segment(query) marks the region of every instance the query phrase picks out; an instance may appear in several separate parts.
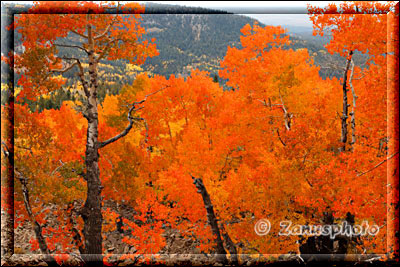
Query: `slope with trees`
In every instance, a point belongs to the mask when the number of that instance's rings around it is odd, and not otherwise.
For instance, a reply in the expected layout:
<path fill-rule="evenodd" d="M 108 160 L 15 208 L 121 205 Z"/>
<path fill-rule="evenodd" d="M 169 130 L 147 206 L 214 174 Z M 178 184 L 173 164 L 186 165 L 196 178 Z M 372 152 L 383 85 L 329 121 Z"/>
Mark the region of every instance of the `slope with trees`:
<path fill-rule="evenodd" d="M 1 108 L 6 127 L 14 129 L 14 141 L 2 134 L 2 170 L 15 180 L 15 227 L 22 227 L 26 221 L 31 223 L 36 237 L 30 240 L 32 250 L 40 250 L 49 266 L 60 264 L 76 253 L 85 264 L 102 261 L 106 264 L 116 264 L 128 258 L 138 261 L 162 251 L 168 238 L 165 233 L 172 229 L 197 246 L 198 252 L 214 254 L 218 263 L 243 263 L 238 254 L 256 254 L 264 261 L 274 260 L 274 255 L 292 254 L 301 260 L 311 259 L 314 254 L 330 255 L 332 260 L 342 260 L 350 254 L 390 260 L 398 249 L 394 242 L 396 191 L 395 187 L 397 170 L 393 163 L 398 157 L 398 129 L 393 127 L 397 94 L 392 90 L 398 82 L 391 69 L 396 63 L 396 27 L 387 22 L 386 16 L 396 17 L 399 13 L 390 13 L 393 4 L 348 2 L 323 8 L 308 7 L 316 34 L 324 35 L 328 30 L 333 38 L 325 45 L 328 53 L 337 53 L 343 58 L 342 77 L 322 77 L 309 49 L 291 49 L 292 39 L 283 28 L 255 24 L 242 26 L 239 44 L 228 46 L 217 73 L 231 90 L 227 90 L 206 71 L 194 69 L 188 77 L 138 74 L 133 82 L 120 87 L 117 95 L 105 94 L 101 102 L 98 93 L 98 66 L 102 60 L 126 59 L 137 65 L 157 54 L 154 43 L 140 37 L 146 32 L 138 22 L 139 14 L 129 16 L 96 14 L 114 6 L 65 2 L 60 8 L 44 3 L 36 4 L 30 12 L 42 13 L 49 8 L 69 9 L 70 14 L 22 15 L 16 20 L 15 29 L 20 32 L 25 50 L 14 58 L 16 69 L 22 75 L 18 82 L 21 89 L 15 100 L 11 97 Z M 65 101 L 56 109 L 33 111 L 21 100 L 34 99 L 63 87 L 67 78 L 58 74 L 75 69 L 80 82 L 79 95 L 74 101 Z M 335 236 L 281 235 L 281 221 L 289 221 L 294 225 L 339 225 L 346 221 L 353 230 L 358 225 L 374 227 L 375 231 L 363 236 Z M 112 254 L 105 250 L 106 233 L 118 233 L 122 242 L 134 248 L 137 254 L 127 254 L 110 261 Z M 272 225 L 268 235 L 259 236 L 255 231 L 260 219 L 268 219 Z M 80 57 L 57 54 L 57 46 L 80 50 Z M 141 5 L 116 6 L 122 12 L 144 13 Z M 355 60 L 355 55 L 362 55 L 366 66 Z M 52 216 L 58 219 L 56 226 L 48 220 Z M 81 57 L 87 57 L 88 67 L 82 64 Z M 371 35 L 371 25 L 380 31 Z M 15 109 L 15 120 L 10 114 L 10 108 Z M 76 35 L 72 43 L 67 41 L 71 35 Z M 131 209 L 129 215 L 122 209 Z M 58 208 L 49 209 L 50 203 Z"/>

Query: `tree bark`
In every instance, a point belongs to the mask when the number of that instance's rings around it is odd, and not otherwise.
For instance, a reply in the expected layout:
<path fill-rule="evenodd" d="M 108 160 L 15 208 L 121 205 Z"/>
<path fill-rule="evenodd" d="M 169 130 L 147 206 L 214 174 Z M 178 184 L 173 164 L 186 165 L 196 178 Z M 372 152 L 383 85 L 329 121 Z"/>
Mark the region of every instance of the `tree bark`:
<path fill-rule="evenodd" d="M 227 255 L 225 248 L 224 248 L 218 223 L 211 201 L 210 197 L 205 187 L 201 178 L 196 178 L 192 176 L 193 182 L 198 190 L 197 192 L 202 196 L 205 207 L 207 212 L 207 216 L 208 222 L 210 226 L 215 237 L 217 248 L 216 246 L 217 257 L 217 261 L 220 262 L 225 263 L 227 262 L 226 253 Z"/>
<path fill-rule="evenodd" d="M 101 210 L 102 205 L 101 192 L 102 188 L 98 163 L 99 159 L 98 146 L 98 121 L 97 98 L 97 89 L 98 85 L 97 70 L 97 65 L 94 53 L 94 40 L 92 32 L 92 25 L 87 25 L 88 39 L 89 74 L 90 78 L 88 100 L 86 108 L 86 118 L 88 122 L 87 133 L 87 139 L 85 157 L 86 172 L 85 177 L 87 181 L 87 198 L 81 213 L 84 223 L 83 233 L 85 241 L 85 253 L 82 257 L 86 263 L 95 264 L 102 264 L 102 224 L 103 220 Z"/>
<path fill-rule="evenodd" d="M 58 266 L 53 256 L 51 256 L 45 239 L 42 233 L 42 227 L 37 221 L 34 217 L 31 207 L 30 203 L 29 192 L 27 185 L 27 181 L 28 179 L 21 174 L 16 171 L 18 175 L 18 178 L 22 186 L 22 190 L 25 208 L 31 221 L 34 232 L 39 245 L 39 248 L 44 257 L 44 261 L 46 262 L 48 266 Z"/>
<path fill-rule="evenodd" d="M 238 265 L 238 258 L 237 251 L 236 247 L 234 243 L 227 232 L 226 231 L 223 225 L 221 225 L 222 234 L 224 238 L 225 244 L 226 247 L 230 254 L 230 256 L 231 264 L 236 265 Z"/>
<path fill-rule="evenodd" d="M 348 133 L 347 128 L 348 108 L 349 107 L 347 99 L 347 91 L 348 93 L 347 84 L 347 77 L 348 71 L 350 67 L 350 63 L 352 59 L 353 50 L 349 52 L 349 53 L 343 79 L 343 110 L 341 118 L 341 141 L 342 145 L 343 146 L 339 147 L 339 152 L 344 152 L 346 148 L 347 136 Z"/>
<path fill-rule="evenodd" d="M 349 84 L 351 89 L 353 100 L 353 104 L 352 109 L 350 113 L 351 119 L 352 138 L 350 145 L 353 146 L 355 144 L 356 140 L 356 128 L 355 117 L 356 101 L 358 98 L 358 97 L 355 92 L 355 90 L 352 83 L 354 71 L 354 64 L 352 60 L 351 61 L 351 71 L 349 79 Z"/>

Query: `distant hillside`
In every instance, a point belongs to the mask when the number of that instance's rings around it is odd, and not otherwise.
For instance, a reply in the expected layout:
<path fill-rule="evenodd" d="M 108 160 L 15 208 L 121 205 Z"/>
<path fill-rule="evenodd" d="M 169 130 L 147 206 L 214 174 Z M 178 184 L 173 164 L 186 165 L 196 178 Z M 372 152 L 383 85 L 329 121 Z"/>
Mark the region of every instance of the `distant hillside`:
<path fill-rule="evenodd" d="M 228 45 L 238 47 L 240 40 L 240 29 L 247 24 L 253 25 L 256 20 L 246 16 L 231 14 L 225 11 L 163 4 L 147 3 L 142 19 L 142 26 L 147 30 L 144 38 L 149 40 L 155 38 L 160 55 L 147 60 L 143 67 L 145 71 L 169 77 L 171 74 L 187 76 L 193 68 L 210 71 L 213 75 L 218 72 L 219 62 L 225 56 Z M 336 63 L 344 61 L 341 57 L 329 55 L 323 46 L 328 40 L 312 36 L 312 29 L 298 26 L 284 25 L 289 31 L 291 37 L 293 49 L 307 48 L 317 65 L 326 65 L 330 62 Z M 104 68 L 105 76 L 117 83 L 130 83 L 134 77 L 124 77 L 126 66 L 124 61 L 106 63 L 116 68 Z M 334 76 L 341 76 L 341 72 L 331 69 L 324 68 L 320 70 L 321 77 Z M 63 54 L 72 52 L 60 49 Z M 112 71 L 117 77 L 111 78 Z M 15 44 L 18 48 L 18 37 Z M 16 7 L 21 10 L 21 4 Z M 260 26 L 266 26 L 260 22 Z"/>
<path fill-rule="evenodd" d="M 256 21 L 248 17 L 230 14 L 144 14 L 142 24 L 145 28 L 147 33 L 146 36 L 147 40 L 155 37 L 160 56 L 149 59 L 144 66 L 144 68 L 158 74 L 168 76 L 175 74 L 187 75 L 191 69 L 196 68 L 216 73 L 219 66 L 219 62 L 225 55 L 228 46 L 238 46 L 240 41 L 240 30 L 244 25 L 249 24 L 253 25 Z"/>
<path fill-rule="evenodd" d="M 182 76 L 188 76 L 193 68 L 209 71 L 212 77 L 218 74 L 219 62 L 224 58 L 228 46 L 236 47 L 240 45 L 241 28 L 247 24 L 254 25 L 256 20 L 246 16 L 238 15 L 218 10 L 149 3 L 146 7 L 145 12 L 142 16 L 142 26 L 147 30 L 144 38 L 149 40 L 155 38 L 160 55 L 146 60 L 145 64 L 139 68 L 128 64 L 122 60 L 111 62 L 104 61 L 99 67 L 99 74 L 104 82 L 100 86 L 99 98 L 103 98 L 107 93 L 115 94 L 119 92 L 122 84 L 131 84 L 138 72 L 145 71 L 154 74 L 159 74 L 168 77 L 172 74 Z M 319 72 L 322 77 L 342 76 L 341 66 L 344 66 L 345 60 L 337 55 L 330 55 L 323 46 L 328 40 L 318 37 L 313 37 L 311 29 L 292 26 L 282 26 L 288 29 L 292 44 L 289 48 L 295 49 L 306 48 L 314 60 L 315 64 L 324 66 Z M 54 96 L 57 103 L 62 103 L 62 99 L 70 99 L 68 93 L 63 92 L 61 96 Z M 77 79 L 72 72 L 65 75 L 70 78 L 68 85 L 71 86 Z M 77 56 L 74 51 L 60 48 L 60 53 Z M 16 52 L 20 51 L 20 39 L 15 34 L 15 42 Z M 46 104 L 45 107 L 51 107 L 51 104 Z M 2 75 L 4 65 L 2 61 Z M 266 26 L 260 22 L 260 26 Z M 21 9 L 21 4 L 17 8 Z"/>
<path fill-rule="evenodd" d="M 182 5 L 176 5 L 164 4 L 148 2 L 149 3 L 145 3 L 145 13 L 148 14 L 228 14 L 229 12 L 221 10 L 219 10 L 197 7 L 190 7 Z"/>
<path fill-rule="evenodd" d="M 237 47 L 240 45 L 241 28 L 247 24 L 254 25 L 256 20 L 246 16 L 231 14 L 144 14 L 142 24 L 146 30 L 146 39 L 156 38 L 156 42 L 160 55 L 147 61 L 144 66 L 145 70 L 168 77 L 172 74 L 185 76 L 189 74 L 190 70 L 196 68 L 209 71 L 213 74 L 218 73 L 219 63 L 225 55 L 228 46 Z M 293 28 L 285 26 L 288 30 L 292 44 L 289 48 L 296 49 L 307 48 L 314 60 L 315 64 L 324 66 L 320 71 L 320 75 L 324 78 L 333 76 L 342 77 L 341 71 L 325 67 L 331 63 L 343 65 L 345 60 L 337 55 L 330 55 L 323 46 L 327 43 L 328 38 L 314 37 L 312 34 L 312 29 L 304 29 L 304 31 L 297 34 L 293 33 Z M 258 22 L 262 26 L 266 25 Z"/>
<path fill-rule="evenodd" d="M 191 69 L 196 68 L 209 71 L 212 75 L 217 74 L 219 67 L 219 62 L 225 55 L 228 46 L 238 47 L 240 44 L 241 28 L 247 24 L 253 25 L 257 21 L 261 27 L 266 25 L 246 16 L 234 14 L 229 14 L 223 11 L 167 5 L 152 4 L 146 5 L 146 13 L 142 17 L 142 24 L 146 30 L 146 39 L 155 38 L 160 55 L 147 60 L 143 67 L 147 71 L 169 77 L 172 74 L 185 76 L 189 74 Z M 329 41 L 329 36 L 312 36 L 312 28 L 289 25 L 283 25 L 288 31 L 292 44 L 289 48 L 296 49 L 307 48 L 316 65 L 322 66 L 320 74 L 323 78 L 330 77 L 342 77 L 342 70 L 337 66 L 344 66 L 346 60 L 338 55 L 330 55 L 323 46 Z M 172 14 L 160 14 L 163 10 Z M 209 14 L 204 14 L 206 10 Z"/>

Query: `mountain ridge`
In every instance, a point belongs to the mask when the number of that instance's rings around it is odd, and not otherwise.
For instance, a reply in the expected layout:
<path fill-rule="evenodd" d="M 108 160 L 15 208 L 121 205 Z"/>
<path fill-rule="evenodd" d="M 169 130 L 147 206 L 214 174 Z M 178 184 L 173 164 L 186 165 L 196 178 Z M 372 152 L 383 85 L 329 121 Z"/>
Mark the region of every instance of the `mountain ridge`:
<path fill-rule="evenodd" d="M 143 38 L 147 40 L 155 39 L 160 55 L 146 60 L 145 64 L 137 68 L 135 72 L 127 71 L 132 67 L 125 61 L 103 61 L 99 69 L 104 81 L 100 86 L 99 98 L 103 99 L 106 94 L 118 94 L 122 85 L 132 83 L 138 72 L 147 71 L 150 75 L 159 74 L 167 77 L 171 75 L 187 77 L 194 68 L 207 71 L 224 86 L 224 81 L 218 78 L 219 63 L 224 57 L 228 47 L 240 47 L 241 29 L 247 24 L 253 25 L 257 23 L 262 27 L 267 26 L 252 17 L 236 14 L 232 14 L 223 11 L 161 4 L 149 3 L 146 7 L 145 12 L 142 16 L 141 24 L 147 32 Z M 292 44 L 284 49 L 307 49 L 314 61 L 314 65 L 325 66 L 331 63 L 340 66 L 344 65 L 345 59 L 337 55 L 330 55 L 324 47 L 326 40 L 312 36 L 312 31 L 293 33 L 293 29 L 285 25 L 281 27 L 287 28 Z M 52 108 L 54 104 L 44 104 L 48 102 L 56 102 L 56 109 L 64 100 L 72 98 L 69 92 L 59 92 L 58 95 L 52 96 L 47 100 L 42 100 L 42 108 Z M 340 77 L 344 74 L 340 68 L 323 67 L 319 70 L 321 77 Z M 69 78 L 68 86 L 73 86 L 77 80 L 73 72 L 64 74 Z M 75 51 L 59 48 L 60 53 L 74 55 Z M 18 39 L 18 34 L 15 34 L 14 44 L 17 48 L 20 43 Z M 19 4 L 18 11 L 24 10 Z M 2 61 L 2 75 L 4 66 Z M 19 75 L 15 75 L 17 81 Z"/>

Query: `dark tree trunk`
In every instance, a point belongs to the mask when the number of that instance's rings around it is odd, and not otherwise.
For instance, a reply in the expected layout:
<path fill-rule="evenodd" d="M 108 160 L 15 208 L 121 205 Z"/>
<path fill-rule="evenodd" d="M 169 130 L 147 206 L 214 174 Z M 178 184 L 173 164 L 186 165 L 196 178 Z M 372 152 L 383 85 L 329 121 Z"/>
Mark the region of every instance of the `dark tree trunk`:
<path fill-rule="evenodd" d="M 350 51 L 346 66 L 344 73 L 343 82 L 343 112 L 341 118 L 341 141 L 342 145 L 343 146 L 339 147 L 339 152 L 341 152 L 345 151 L 346 147 L 347 138 L 348 132 L 347 127 L 348 109 L 349 105 L 347 99 L 347 92 L 349 91 L 347 88 L 347 75 L 349 70 L 352 57 L 353 51 Z"/>
<path fill-rule="evenodd" d="M 97 63 L 94 54 L 94 43 L 91 25 L 88 25 L 88 45 L 89 67 L 90 84 L 89 93 L 86 111 L 86 118 L 88 122 L 85 161 L 86 169 L 85 178 L 87 182 L 87 198 L 81 213 L 84 223 L 83 233 L 85 240 L 85 254 L 83 258 L 87 263 L 102 264 L 102 222 L 103 222 L 101 210 L 102 205 L 101 192 L 102 188 L 100 179 L 100 175 L 98 163 L 99 159 L 99 155 L 98 151 L 99 147 L 98 138 L 98 121 L 97 98 Z"/>
<path fill-rule="evenodd" d="M 300 246 L 300 251 L 302 258 L 308 261 L 313 261 L 317 260 L 322 261 L 343 261 L 352 241 L 357 241 L 356 237 L 338 235 L 333 239 L 329 236 L 315 236 L 309 237 L 305 243 Z M 334 218 L 331 212 L 325 212 L 323 220 L 323 225 L 334 225 Z M 349 227 L 353 227 L 355 222 L 354 215 L 348 212 L 345 219 Z"/>
<path fill-rule="evenodd" d="M 227 232 L 225 230 L 223 225 L 221 225 L 221 229 L 223 232 L 222 234 L 225 242 L 225 246 L 229 252 L 231 257 L 230 260 L 231 260 L 231 264 L 236 265 L 238 265 L 238 258 L 237 251 L 236 247 L 234 243 Z"/>
<path fill-rule="evenodd" d="M 333 253 L 334 241 L 328 236 L 312 236 L 307 239 L 306 243 L 303 244 L 299 247 L 302 258 L 307 261 L 320 260 L 331 260 L 331 256 L 328 256 Z M 324 214 L 323 223 L 325 225 L 333 225 L 334 219 L 331 212 L 327 212 Z M 325 256 L 321 257 L 321 255 L 322 254 Z"/>
<path fill-rule="evenodd" d="M 208 222 L 210 226 L 215 237 L 216 244 L 217 260 L 217 261 L 222 263 L 226 263 L 227 261 L 226 255 L 227 253 L 223 245 L 223 243 L 218 223 L 211 201 L 210 197 L 205 187 L 201 178 L 196 178 L 192 176 L 194 182 L 193 182 L 198 190 L 198 193 L 202 195 L 204 205 L 206 209 Z"/>
<path fill-rule="evenodd" d="M 24 202 L 25 208 L 27 212 L 33 228 L 36 238 L 38 242 L 39 248 L 43 256 L 44 261 L 46 262 L 48 266 L 59 266 L 52 255 L 51 256 L 45 239 L 42 233 L 42 227 L 36 220 L 33 214 L 30 203 L 29 191 L 27 186 L 28 180 L 27 178 L 16 170 L 14 171 L 18 174 L 18 178 L 20 182 L 22 187 L 22 191 Z"/>

